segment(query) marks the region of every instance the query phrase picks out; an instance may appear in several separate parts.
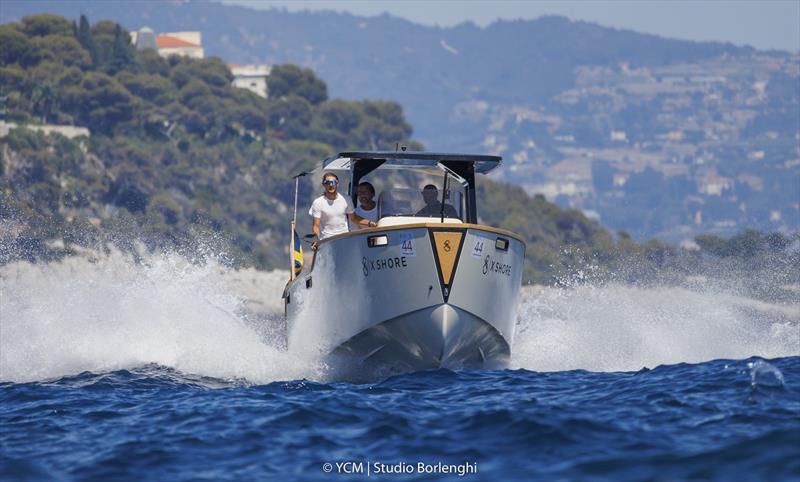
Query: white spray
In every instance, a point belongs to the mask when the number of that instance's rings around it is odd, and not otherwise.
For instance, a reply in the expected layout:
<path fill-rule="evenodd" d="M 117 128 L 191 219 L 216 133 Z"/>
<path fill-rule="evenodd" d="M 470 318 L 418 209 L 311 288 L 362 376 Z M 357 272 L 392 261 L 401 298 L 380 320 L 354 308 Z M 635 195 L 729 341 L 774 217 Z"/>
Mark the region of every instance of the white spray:
<path fill-rule="evenodd" d="M 280 380 L 318 377 L 319 364 L 314 360 L 295 358 L 280 348 L 284 340 L 268 339 L 264 336 L 283 336 L 275 327 L 283 322 L 277 314 L 259 319 L 261 327 L 242 313 L 248 300 L 242 293 L 271 304 L 260 308 L 274 313 L 280 305 L 280 289 L 286 280 L 285 273 L 264 274 L 248 280 L 247 272 L 236 272 L 211 260 L 201 265 L 192 264 L 175 254 L 154 255 L 137 264 L 120 253 L 90 261 L 85 258 L 72 258 L 60 263 L 37 265 L 17 262 L 0 269 L 0 381 L 28 381 L 55 378 L 87 371 L 103 372 L 155 364 L 174 368 L 182 372 L 225 379 L 245 379 L 259 383 Z"/>
<path fill-rule="evenodd" d="M 535 288 L 526 290 L 520 311 L 515 344 L 512 350 L 512 367 L 539 371 L 582 369 L 597 371 L 628 371 L 665 364 L 685 362 L 691 363 L 723 358 L 738 359 L 756 356 L 769 358 L 800 355 L 800 304 L 773 304 L 710 289 L 694 290 L 678 287 L 639 288 L 630 286 L 610 285 L 599 287 L 586 285 L 568 289 Z"/>
<path fill-rule="evenodd" d="M 91 260 L 81 256 L 50 264 L 13 263 L 0 268 L 0 380 L 17 382 L 51 379 L 88 371 L 98 373 L 153 364 L 174 368 L 180 372 L 229 380 L 245 379 L 252 383 L 300 379 L 326 380 L 332 372 L 315 349 L 286 350 L 281 293 L 288 277 L 285 272 L 235 271 L 211 260 L 195 265 L 174 254 L 153 255 L 136 264 L 120 253 Z M 583 369 L 600 371 L 629 370 L 681 362 L 698 362 L 718 358 L 776 357 L 800 355 L 800 304 L 769 304 L 723 292 L 660 287 L 648 288 L 609 285 L 600 287 L 554 288 L 524 288 L 511 367 L 545 371 Z M 331 313 L 317 313 L 322 323 Z M 357 298 L 339 303 L 357 303 Z"/>

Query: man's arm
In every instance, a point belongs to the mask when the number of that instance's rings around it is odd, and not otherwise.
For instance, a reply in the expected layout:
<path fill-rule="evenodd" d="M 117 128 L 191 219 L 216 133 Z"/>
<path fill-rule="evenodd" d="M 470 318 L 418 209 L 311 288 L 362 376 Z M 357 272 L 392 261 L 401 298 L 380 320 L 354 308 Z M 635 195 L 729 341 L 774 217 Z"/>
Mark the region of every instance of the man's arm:
<path fill-rule="evenodd" d="M 366 226 L 373 227 L 378 224 L 366 218 L 364 218 L 353 212 L 348 215 L 351 222 L 362 226 Z"/>
<path fill-rule="evenodd" d="M 321 226 L 321 219 L 317 217 L 314 217 L 312 223 L 312 233 L 317 236 L 318 239 L 322 238 L 321 237 L 320 224 Z"/>

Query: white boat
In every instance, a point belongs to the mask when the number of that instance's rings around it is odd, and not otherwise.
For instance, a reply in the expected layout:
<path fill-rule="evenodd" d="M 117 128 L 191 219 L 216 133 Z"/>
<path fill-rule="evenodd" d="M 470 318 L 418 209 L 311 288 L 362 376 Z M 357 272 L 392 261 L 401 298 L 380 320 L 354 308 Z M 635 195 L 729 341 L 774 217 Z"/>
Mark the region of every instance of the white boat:
<path fill-rule="evenodd" d="M 324 161 L 318 172 L 335 171 L 346 186 L 350 179 L 348 193 L 355 200 L 356 185 L 368 175 L 372 178 L 384 171 L 407 169 L 438 176 L 441 181 L 438 190 L 442 198 L 437 206 L 452 205 L 455 210 L 441 208 L 435 216 L 422 209 L 425 205 L 419 188 L 385 188 L 377 196 L 379 219 L 377 227 L 353 231 L 322 240 L 310 266 L 291 279 L 284 293 L 290 349 L 302 346 L 350 358 L 360 364 L 383 367 L 398 372 L 437 368 L 503 368 L 511 355 L 526 244 L 518 234 L 479 224 L 475 190 L 475 174 L 486 174 L 501 164 L 499 156 L 392 151 L 387 152 L 345 152 Z"/>

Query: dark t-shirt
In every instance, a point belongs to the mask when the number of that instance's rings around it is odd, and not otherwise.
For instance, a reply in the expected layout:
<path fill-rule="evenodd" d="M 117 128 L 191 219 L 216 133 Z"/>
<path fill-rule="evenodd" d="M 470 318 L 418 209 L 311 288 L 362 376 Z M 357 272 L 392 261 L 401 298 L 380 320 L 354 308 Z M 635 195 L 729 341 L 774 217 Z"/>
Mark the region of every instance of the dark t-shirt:
<path fill-rule="evenodd" d="M 442 205 L 439 200 L 427 205 L 417 212 L 415 216 L 419 216 L 432 217 L 441 216 L 442 210 Z M 444 216 L 450 218 L 460 218 L 457 212 L 453 206 L 449 204 L 444 204 Z"/>

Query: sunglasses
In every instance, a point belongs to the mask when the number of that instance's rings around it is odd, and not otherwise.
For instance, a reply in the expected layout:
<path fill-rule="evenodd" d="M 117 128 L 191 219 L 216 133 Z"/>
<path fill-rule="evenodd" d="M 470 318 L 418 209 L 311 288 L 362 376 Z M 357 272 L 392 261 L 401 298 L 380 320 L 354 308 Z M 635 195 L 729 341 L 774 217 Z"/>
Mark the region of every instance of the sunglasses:
<path fill-rule="evenodd" d="M 327 180 L 322 182 L 323 185 L 337 185 L 339 181 L 337 180 Z"/>

